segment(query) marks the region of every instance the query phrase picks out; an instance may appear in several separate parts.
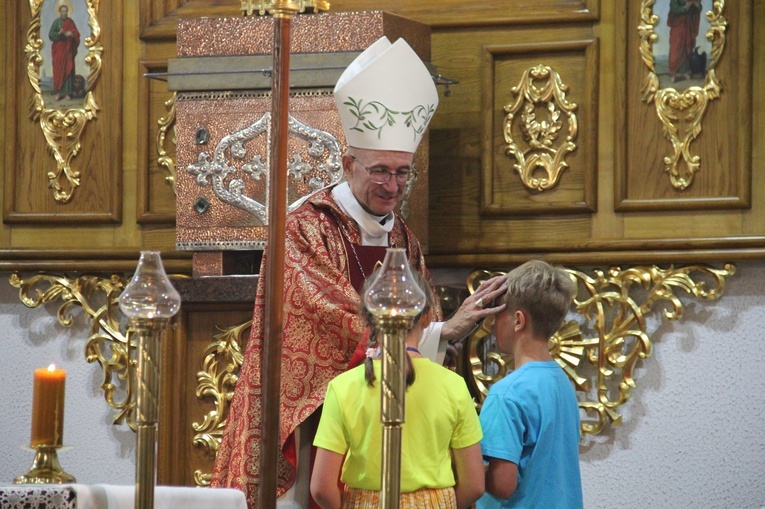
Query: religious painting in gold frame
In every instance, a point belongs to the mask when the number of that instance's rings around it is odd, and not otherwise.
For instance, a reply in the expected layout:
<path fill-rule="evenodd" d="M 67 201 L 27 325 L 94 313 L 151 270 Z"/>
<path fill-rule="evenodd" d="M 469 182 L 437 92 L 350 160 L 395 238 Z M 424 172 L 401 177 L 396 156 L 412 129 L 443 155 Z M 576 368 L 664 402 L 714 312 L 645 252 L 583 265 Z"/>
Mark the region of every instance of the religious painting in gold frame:
<path fill-rule="evenodd" d="M 691 144 L 701 134 L 703 117 L 709 103 L 720 96 L 722 88 L 716 72 L 716 68 L 724 48 L 727 22 L 723 14 L 725 0 L 641 0 L 640 24 L 638 28 L 640 36 L 640 55 L 648 71 L 641 90 L 641 99 L 648 104 L 654 103 L 665 138 L 670 142 L 672 153 L 663 157 L 664 169 L 669 174 L 671 185 L 678 190 L 686 190 L 693 182 L 694 176 L 701 168 L 700 156 L 694 155 Z"/>
<path fill-rule="evenodd" d="M 27 32 L 25 51 L 27 62 L 27 75 L 34 92 L 30 108 L 30 119 L 39 123 L 46 141 L 55 161 L 55 168 L 47 171 L 48 185 L 52 190 L 54 199 L 61 203 L 69 202 L 80 181 L 80 171 L 73 168 L 73 160 L 81 148 L 81 136 L 87 123 L 96 117 L 98 107 L 94 98 L 93 91 L 101 72 L 101 57 L 103 50 L 101 42 L 101 28 L 98 20 L 99 0 L 29 0 L 31 19 Z"/>

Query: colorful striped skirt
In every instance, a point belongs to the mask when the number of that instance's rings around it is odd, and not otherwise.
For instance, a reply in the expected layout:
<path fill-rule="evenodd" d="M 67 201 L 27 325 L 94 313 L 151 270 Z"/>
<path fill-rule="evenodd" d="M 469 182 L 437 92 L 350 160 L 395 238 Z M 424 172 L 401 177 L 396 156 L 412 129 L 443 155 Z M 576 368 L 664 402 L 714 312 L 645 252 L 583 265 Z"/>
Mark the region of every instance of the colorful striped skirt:
<path fill-rule="evenodd" d="M 457 509 L 455 492 L 452 486 L 447 488 L 422 488 L 413 492 L 401 493 L 399 507 L 406 509 Z M 342 496 L 341 509 L 376 509 L 380 507 L 380 491 L 359 489 L 346 486 Z"/>

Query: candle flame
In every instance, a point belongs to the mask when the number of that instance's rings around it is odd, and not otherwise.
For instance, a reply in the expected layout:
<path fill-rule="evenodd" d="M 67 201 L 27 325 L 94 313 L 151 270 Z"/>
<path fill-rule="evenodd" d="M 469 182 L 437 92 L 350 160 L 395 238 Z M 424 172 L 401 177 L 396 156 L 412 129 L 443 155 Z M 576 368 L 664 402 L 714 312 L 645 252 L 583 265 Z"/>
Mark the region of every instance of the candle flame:
<path fill-rule="evenodd" d="M 56 370 L 56 368 L 55 364 L 50 364 L 47 369 L 48 371 L 52 372 Z"/>

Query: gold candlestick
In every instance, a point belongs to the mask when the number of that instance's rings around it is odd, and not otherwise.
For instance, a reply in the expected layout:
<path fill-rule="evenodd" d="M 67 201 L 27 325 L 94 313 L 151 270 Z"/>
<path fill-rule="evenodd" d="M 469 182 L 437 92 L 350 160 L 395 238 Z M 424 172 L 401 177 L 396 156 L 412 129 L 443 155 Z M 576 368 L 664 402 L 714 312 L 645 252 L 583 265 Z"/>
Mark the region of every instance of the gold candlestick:
<path fill-rule="evenodd" d="M 26 474 L 18 476 L 14 480 L 14 484 L 57 484 L 76 483 L 75 477 L 63 471 L 57 456 L 57 450 L 62 446 L 40 445 L 35 447 L 35 457 L 32 465 L 30 469 Z"/>

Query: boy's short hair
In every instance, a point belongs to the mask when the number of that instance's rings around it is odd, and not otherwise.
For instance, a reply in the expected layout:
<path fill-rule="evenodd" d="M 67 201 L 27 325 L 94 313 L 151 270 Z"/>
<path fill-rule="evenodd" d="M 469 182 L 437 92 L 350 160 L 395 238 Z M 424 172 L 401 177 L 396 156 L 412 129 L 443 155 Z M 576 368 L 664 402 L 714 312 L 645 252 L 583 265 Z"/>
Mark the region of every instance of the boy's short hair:
<path fill-rule="evenodd" d="M 559 330 L 569 309 L 576 290 L 576 285 L 567 272 L 561 266 L 555 266 L 540 260 L 531 260 L 514 269 L 506 275 L 507 290 L 504 296 L 504 302 L 508 305 L 504 312 L 511 312 L 518 309 L 525 311 L 531 318 L 533 334 L 548 339 Z"/>

